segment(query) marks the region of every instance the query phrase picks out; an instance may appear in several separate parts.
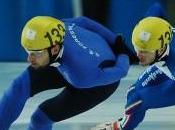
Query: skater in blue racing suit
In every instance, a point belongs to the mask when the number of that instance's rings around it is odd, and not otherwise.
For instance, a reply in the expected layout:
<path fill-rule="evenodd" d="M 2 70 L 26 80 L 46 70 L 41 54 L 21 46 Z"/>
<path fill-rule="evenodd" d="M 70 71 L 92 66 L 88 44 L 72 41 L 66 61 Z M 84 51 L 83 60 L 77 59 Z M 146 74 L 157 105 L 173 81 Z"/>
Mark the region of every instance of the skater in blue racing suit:
<path fill-rule="evenodd" d="M 138 124 L 142 122 L 145 116 L 145 114 L 148 109 L 152 109 L 166 107 L 175 105 L 175 61 L 175 37 L 173 37 L 173 28 L 170 24 L 166 19 L 164 14 L 165 14 L 160 4 L 156 3 L 150 7 L 146 14 L 147 17 L 143 18 L 135 27 L 132 34 L 132 43 L 134 47 L 138 57 L 141 65 L 150 65 L 139 77 L 135 83 L 131 85 L 127 93 L 127 101 L 125 107 L 124 116 L 115 122 L 104 123 L 96 126 L 95 128 L 92 128 L 92 130 L 134 130 L 138 125 Z"/>
<path fill-rule="evenodd" d="M 13 122 L 15 121 L 20 114 L 27 100 L 28 99 L 41 92 L 46 90 L 64 88 L 58 95 L 47 100 L 40 104 L 39 106 L 33 114 L 29 125 L 28 130 L 51 130 L 54 123 L 73 117 L 94 107 L 109 97 L 118 87 L 120 79 L 124 77 L 127 73 L 129 68 L 129 59 L 121 43 L 122 41 L 122 37 L 116 35 L 98 23 L 85 17 L 82 17 L 59 20 L 55 18 L 47 16 L 36 16 L 27 22 L 23 29 L 21 39 L 22 46 L 28 54 L 28 60 L 30 64 L 23 73 L 14 79 L 12 83 L 4 93 L 0 101 L 0 130 L 8 130 Z"/>

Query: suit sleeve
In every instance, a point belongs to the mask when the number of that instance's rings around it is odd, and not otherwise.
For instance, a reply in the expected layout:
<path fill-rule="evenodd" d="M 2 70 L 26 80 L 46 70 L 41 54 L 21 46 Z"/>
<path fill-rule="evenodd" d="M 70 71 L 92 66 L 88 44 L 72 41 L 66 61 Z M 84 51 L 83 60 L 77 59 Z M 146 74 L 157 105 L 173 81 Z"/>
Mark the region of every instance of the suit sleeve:
<path fill-rule="evenodd" d="M 122 78 L 126 76 L 128 72 L 129 68 L 129 60 L 127 55 L 122 54 L 118 55 L 118 56 L 116 60 L 116 64 L 112 67 L 108 67 L 101 69 L 101 81 L 105 82 L 104 83 L 104 84 L 108 84 L 113 83 L 120 80 Z"/>

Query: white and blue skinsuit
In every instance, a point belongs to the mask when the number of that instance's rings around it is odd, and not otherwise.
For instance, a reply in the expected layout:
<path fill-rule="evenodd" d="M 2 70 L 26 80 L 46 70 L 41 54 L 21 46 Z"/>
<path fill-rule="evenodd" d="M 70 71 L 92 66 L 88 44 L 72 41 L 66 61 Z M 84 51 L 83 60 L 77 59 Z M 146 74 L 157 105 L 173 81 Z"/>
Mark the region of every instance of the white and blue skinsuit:
<path fill-rule="evenodd" d="M 147 68 L 143 73 L 137 80 L 129 89 L 127 93 L 127 100 L 125 108 L 125 112 L 124 117 L 119 120 L 120 122 L 120 127 L 124 130 L 133 130 L 137 127 L 140 122 L 142 122 L 145 116 L 146 111 L 149 109 L 159 108 L 164 107 L 175 105 L 175 61 L 175 38 L 174 36 L 170 44 L 164 54 L 161 61 L 155 63 Z M 158 17 L 165 18 L 164 12 L 162 7 L 158 3 L 154 3 L 149 9 L 146 14 L 146 16 L 153 16 Z"/>
<path fill-rule="evenodd" d="M 56 89 L 64 87 L 63 91 L 56 96 L 41 103 L 37 109 L 32 116 L 31 121 L 29 125 L 28 130 L 51 130 L 53 123 L 72 117 L 88 110 L 95 106 L 106 99 L 117 89 L 120 79 L 124 77 L 127 73 L 129 68 L 129 60 L 127 55 L 123 54 L 115 55 L 109 46 L 115 44 L 116 35 L 101 25 L 85 17 L 77 17 L 79 18 L 67 19 L 63 19 L 64 24 L 65 22 L 66 32 L 65 38 L 61 52 L 59 54 L 60 58 L 57 62 L 47 67 L 36 70 L 30 66 L 20 75 L 14 80 L 10 86 L 5 92 L 0 101 L 0 130 L 8 130 L 13 122 L 15 121 L 20 114 L 28 98 L 29 98 L 40 92 L 50 89 Z"/>

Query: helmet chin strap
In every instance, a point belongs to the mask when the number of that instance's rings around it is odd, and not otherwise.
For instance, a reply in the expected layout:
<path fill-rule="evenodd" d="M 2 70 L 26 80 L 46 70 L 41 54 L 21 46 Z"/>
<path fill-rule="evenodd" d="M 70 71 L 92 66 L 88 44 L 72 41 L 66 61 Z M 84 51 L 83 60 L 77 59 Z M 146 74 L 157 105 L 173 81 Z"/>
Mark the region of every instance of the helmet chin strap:
<path fill-rule="evenodd" d="M 53 55 L 52 55 L 51 51 L 52 47 L 50 47 L 47 49 L 49 56 L 49 64 L 47 65 L 53 64 L 51 63 L 59 62 L 60 58 L 59 55 L 59 51 L 57 54 Z M 62 49 L 62 45 L 60 45 L 60 51 Z"/>
<path fill-rule="evenodd" d="M 155 58 L 153 62 L 150 63 L 150 65 L 154 64 L 155 62 L 164 61 L 165 61 L 168 55 L 167 50 L 168 48 L 166 44 L 165 48 L 161 54 L 158 53 L 158 50 L 156 50 L 155 54 L 156 52 L 155 57 Z M 169 50 L 168 49 L 168 51 L 169 51 Z"/>

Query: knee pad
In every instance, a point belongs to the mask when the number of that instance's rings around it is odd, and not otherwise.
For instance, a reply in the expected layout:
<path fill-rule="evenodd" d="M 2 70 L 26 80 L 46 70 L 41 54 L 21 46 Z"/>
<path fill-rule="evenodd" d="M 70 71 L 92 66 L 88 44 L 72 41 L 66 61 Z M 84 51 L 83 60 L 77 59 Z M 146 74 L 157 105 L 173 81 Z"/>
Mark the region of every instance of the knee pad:
<path fill-rule="evenodd" d="M 52 126 L 54 122 L 48 118 L 48 117 L 43 111 L 38 108 L 34 113 L 31 118 L 31 120 L 28 130 L 52 130 Z"/>

